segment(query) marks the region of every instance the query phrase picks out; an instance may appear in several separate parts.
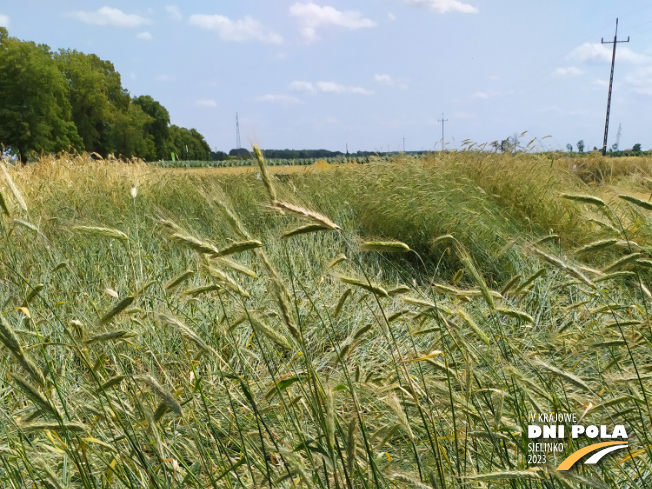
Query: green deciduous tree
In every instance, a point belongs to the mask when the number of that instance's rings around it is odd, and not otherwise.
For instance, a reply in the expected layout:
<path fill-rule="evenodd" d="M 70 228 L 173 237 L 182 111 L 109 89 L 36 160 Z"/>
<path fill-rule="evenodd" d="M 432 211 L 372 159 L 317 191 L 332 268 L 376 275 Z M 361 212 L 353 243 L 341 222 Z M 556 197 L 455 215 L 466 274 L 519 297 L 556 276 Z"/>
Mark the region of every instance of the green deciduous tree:
<path fill-rule="evenodd" d="M 84 146 L 71 117 L 71 106 L 68 100 L 68 88 L 66 80 L 53 61 L 49 47 L 31 42 L 23 42 L 9 36 L 5 28 L 0 27 L 0 143 L 20 154 L 23 162 L 30 152 L 57 152 L 63 150 L 83 150 Z"/>
<path fill-rule="evenodd" d="M 167 148 L 167 154 L 174 152 L 178 159 L 186 160 L 192 160 L 207 161 L 211 159 L 211 151 L 209 146 L 202 135 L 194 129 L 189 129 L 181 128 L 175 125 L 171 125 L 169 129 L 170 131 Z"/>
<path fill-rule="evenodd" d="M 156 160 L 156 149 L 153 137 L 146 132 L 146 128 L 153 120 L 137 105 L 131 102 L 126 111 L 118 111 L 115 116 L 115 122 L 112 128 L 111 137 L 115 155 L 126 158 L 135 157 L 150 161 Z"/>
<path fill-rule="evenodd" d="M 584 153 L 585 144 L 583 140 L 581 140 L 577 142 L 577 148 L 579 153 Z"/>
<path fill-rule="evenodd" d="M 245 148 L 239 148 L 235 149 L 231 149 L 229 153 L 229 156 L 233 156 L 237 157 L 241 159 L 248 159 L 252 158 L 252 155 L 250 151 Z M 297 156 L 293 156 L 296 158 L 299 158 L 298 153 L 300 152 L 296 152 Z"/>
<path fill-rule="evenodd" d="M 169 138 L 170 130 L 169 131 L 170 117 L 169 112 L 157 101 L 150 96 L 141 96 L 133 99 L 133 103 L 139 106 L 145 114 L 146 114 L 152 119 L 145 127 L 146 133 L 152 137 L 155 145 L 155 157 L 160 160 L 169 158 L 166 145 Z"/>
<path fill-rule="evenodd" d="M 228 155 L 225 152 L 221 151 L 211 151 L 211 159 L 214 161 L 224 161 L 228 159 Z"/>
<path fill-rule="evenodd" d="M 73 50 L 60 50 L 54 57 L 58 67 L 68 81 L 69 91 L 68 95 L 72 108 L 72 118 L 83 141 L 86 151 L 98 153 L 105 157 L 109 154 L 116 152 L 115 140 L 118 136 L 114 133 L 118 128 L 120 118 L 119 113 L 127 113 L 130 105 L 130 97 L 127 91 L 122 87 L 120 74 L 116 72 L 112 63 L 102 60 L 94 54 L 89 55 Z"/>
<path fill-rule="evenodd" d="M 121 85 L 121 77 L 111 62 L 103 60 L 93 54 L 88 55 L 74 50 L 61 50 L 55 56 L 56 64 L 69 82 L 69 97 L 72 107 L 72 117 L 84 142 L 85 151 L 96 152 L 105 157 L 111 154 L 127 158 L 136 157 L 148 160 L 157 159 L 157 136 L 159 140 L 159 147 L 163 148 L 170 116 L 162 106 L 149 97 L 131 98 L 128 91 Z"/>
<path fill-rule="evenodd" d="M 189 130 L 175 126 L 169 127 L 170 119 L 168 111 L 150 96 L 143 96 L 133 99 L 121 83 L 121 77 L 111 62 L 73 50 L 61 50 L 54 55 L 47 46 L 18 40 L 9 36 L 5 28 L 0 27 L 0 142 L 11 151 L 20 154 L 23 159 L 31 152 L 55 152 L 71 149 L 98 153 L 105 157 L 111 154 L 127 158 L 136 157 L 148 160 L 167 159 L 172 150 L 184 159 L 210 160 L 210 149 L 203 136 L 193 129 Z"/>

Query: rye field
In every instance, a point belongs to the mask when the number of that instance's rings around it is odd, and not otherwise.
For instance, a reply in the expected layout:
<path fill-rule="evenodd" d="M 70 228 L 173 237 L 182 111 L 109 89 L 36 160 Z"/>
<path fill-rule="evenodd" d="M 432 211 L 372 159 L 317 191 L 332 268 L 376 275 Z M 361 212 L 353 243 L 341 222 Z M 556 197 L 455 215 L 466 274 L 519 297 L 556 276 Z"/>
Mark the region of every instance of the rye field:
<path fill-rule="evenodd" d="M 652 486 L 652 207 L 652 158 L 565 157 L 557 155 L 464 151 L 293 171 L 279 179 L 263 165 L 251 172 L 162 169 L 137 162 L 93 161 L 90 157 L 62 155 L 22 167 L 3 164 L 0 179 L 0 488 L 27 488 L 391 488 L 474 489 L 648 488 Z M 570 472 L 555 469 L 569 454 L 597 440 L 565 438 L 564 451 L 531 461 L 527 422 L 533 414 L 573 413 L 586 424 L 626 426 L 629 445 L 595 464 L 577 464 Z"/>

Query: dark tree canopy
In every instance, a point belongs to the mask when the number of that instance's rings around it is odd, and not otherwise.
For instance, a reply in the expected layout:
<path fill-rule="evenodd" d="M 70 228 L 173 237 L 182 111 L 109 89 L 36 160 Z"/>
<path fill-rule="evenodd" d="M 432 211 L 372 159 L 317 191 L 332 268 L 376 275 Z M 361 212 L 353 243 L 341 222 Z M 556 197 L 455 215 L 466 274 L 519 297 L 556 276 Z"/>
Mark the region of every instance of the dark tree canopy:
<path fill-rule="evenodd" d="M 250 151 L 245 148 L 236 148 L 238 149 L 233 149 L 229 151 L 229 156 L 236 156 L 244 159 L 248 159 L 252 157 Z"/>
<path fill-rule="evenodd" d="M 68 81 L 69 91 L 69 99 L 72 106 L 72 117 L 78 132 L 84 143 L 84 150 L 91 152 L 96 152 L 106 157 L 110 153 L 121 152 L 116 143 L 120 114 L 129 111 L 130 97 L 127 91 L 122 87 L 120 75 L 116 72 L 112 63 L 102 60 L 95 55 L 88 55 L 76 51 L 62 50 L 54 56 L 55 63 Z"/>
<path fill-rule="evenodd" d="M 72 150 L 94 152 L 106 157 L 111 154 L 127 158 L 136 157 L 147 160 L 168 159 L 173 151 L 184 157 L 186 144 L 192 159 L 210 160 L 210 150 L 202 135 L 196 131 L 170 126 L 170 116 L 165 107 L 149 96 L 132 97 L 122 85 L 120 76 L 113 64 L 94 55 L 71 50 L 62 50 L 54 55 L 48 46 L 25 42 L 9 36 L 5 28 L 0 27 L 0 143 L 24 160 L 30 155 Z"/>
<path fill-rule="evenodd" d="M 156 150 L 153 137 L 146 133 L 146 128 L 152 119 L 146 114 L 142 110 L 137 104 L 130 103 L 127 110 L 118 112 L 115 123 L 111 131 L 112 143 L 115 149 L 114 153 L 123 157 L 129 157 L 133 156 L 151 161 L 156 158 Z"/>
<path fill-rule="evenodd" d="M 168 141 L 168 153 L 174 153 L 177 159 L 182 160 L 192 160 L 209 161 L 211 158 L 211 151 L 209 146 L 201 134 L 194 129 L 189 129 L 181 128 L 175 125 L 170 125 L 170 137 Z"/>
<path fill-rule="evenodd" d="M 169 112 L 157 101 L 150 96 L 141 96 L 134 99 L 133 103 L 139 106 L 145 114 L 146 114 L 152 119 L 146 126 L 145 130 L 153 139 L 155 147 L 156 159 L 163 160 L 170 158 L 167 152 L 167 142 L 169 138 L 170 132 L 169 128 L 170 120 Z"/>
<path fill-rule="evenodd" d="M 64 150 L 83 150 L 84 146 L 71 117 L 71 107 L 68 97 L 68 86 L 65 78 L 52 61 L 52 54 L 48 46 L 25 42 L 9 37 L 6 29 L 0 26 L 0 142 L 25 158 L 29 153 L 56 152 Z"/>
<path fill-rule="evenodd" d="M 224 161 L 228 159 L 228 154 L 222 151 L 211 151 L 211 159 L 214 161 Z"/>

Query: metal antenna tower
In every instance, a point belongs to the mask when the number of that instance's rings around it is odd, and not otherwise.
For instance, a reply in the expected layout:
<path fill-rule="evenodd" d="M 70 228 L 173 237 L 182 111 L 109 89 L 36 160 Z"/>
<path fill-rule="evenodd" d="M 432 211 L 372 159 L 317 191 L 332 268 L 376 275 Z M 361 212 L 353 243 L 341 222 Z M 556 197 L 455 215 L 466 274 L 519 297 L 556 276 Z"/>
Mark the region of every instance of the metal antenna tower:
<path fill-rule="evenodd" d="M 236 113 L 236 149 L 240 149 L 241 148 L 241 144 L 239 126 L 238 113 Z"/>
<path fill-rule="evenodd" d="M 620 147 L 620 142 L 622 130 L 622 125 L 620 122 L 617 135 L 616 147 L 616 151 L 618 151 Z"/>
<path fill-rule="evenodd" d="M 405 153 L 405 141 L 406 139 L 403 135 L 402 141 L 403 139 L 403 153 Z"/>
<path fill-rule="evenodd" d="M 442 151 L 446 150 L 445 149 L 444 136 L 444 123 L 448 121 L 449 120 L 444 119 L 444 113 L 442 113 L 442 119 L 437 121 L 440 122 L 441 122 L 442 126 Z"/>
<path fill-rule="evenodd" d="M 611 69 L 608 98 L 604 137 L 603 142 L 602 155 L 605 156 L 606 154 L 609 123 L 610 109 L 612 90 L 615 63 L 616 47 L 618 43 L 628 43 L 630 39 L 628 35 L 627 41 L 618 41 L 617 37 L 618 19 L 616 19 L 616 28 L 614 37 L 614 41 L 605 42 L 602 37 L 601 42 L 603 44 L 613 44 L 613 49 Z"/>

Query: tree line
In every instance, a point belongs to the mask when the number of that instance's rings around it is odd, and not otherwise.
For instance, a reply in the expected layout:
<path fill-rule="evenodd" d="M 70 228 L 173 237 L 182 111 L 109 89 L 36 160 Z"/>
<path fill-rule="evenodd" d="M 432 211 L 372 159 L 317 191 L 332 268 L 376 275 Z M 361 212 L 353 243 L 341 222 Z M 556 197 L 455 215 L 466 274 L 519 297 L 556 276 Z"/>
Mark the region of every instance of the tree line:
<path fill-rule="evenodd" d="M 611 155 L 620 156 L 625 153 L 629 153 L 638 154 L 643 153 L 642 147 L 643 146 L 639 143 L 634 144 L 630 150 L 620 150 L 618 143 L 614 143 L 608 151 Z M 585 153 L 585 144 L 583 140 L 577 141 L 577 153 Z M 572 153 L 573 151 L 573 147 L 569 142 L 566 146 L 567 152 Z M 594 146 L 593 151 L 599 151 L 597 147 Z"/>
<path fill-rule="evenodd" d="M 120 76 L 113 64 L 94 55 L 67 49 L 52 52 L 47 45 L 24 41 L 9 36 L 7 29 L 0 27 L 0 142 L 4 151 L 17 156 L 24 162 L 42 153 L 69 151 L 96 153 L 105 158 L 110 155 L 126 158 L 135 157 L 150 161 L 171 159 L 171 152 L 184 159 L 199 160 L 211 160 L 211 151 L 203 136 L 195 130 L 171 125 L 169 113 L 165 107 L 148 95 L 132 97 L 122 85 Z"/>
<path fill-rule="evenodd" d="M 336 158 L 346 156 L 358 158 L 390 154 L 386 153 L 369 151 L 358 151 L 355 153 L 344 153 L 340 151 L 331 151 L 323 149 L 310 150 L 308 149 L 298 150 L 282 149 L 284 150 L 271 149 L 267 149 L 262 151 L 266 158 L 273 159 L 285 159 L 289 160 L 304 159 L 327 158 Z M 213 161 L 223 161 L 229 159 L 249 159 L 253 158 L 252 152 L 244 148 L 238 149 L 231 149 L 228 154 L 221 151 L 216 151 L 212 152 L 212 157 Z M 423 154 L 423 151 L 407 152 L 410 154 Z"/>
<path fill-rule="evenodd" d="M 295 150 L 285 149 L 281 150 L 269 149 L 263 151 L 266 158 L 275 159 L 300 159 L 323 158 L 332 158 L 346 155 L 339 151 L 331 151 L 323 149 L 311 150 Z M 230 150 L 228 154 L 220 151 L 216 151 L 211 154 L 214 161 L 223 161 L 229 159 L 253 159 L 252 153 L 247 148 L 237 148 Z"/>

